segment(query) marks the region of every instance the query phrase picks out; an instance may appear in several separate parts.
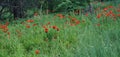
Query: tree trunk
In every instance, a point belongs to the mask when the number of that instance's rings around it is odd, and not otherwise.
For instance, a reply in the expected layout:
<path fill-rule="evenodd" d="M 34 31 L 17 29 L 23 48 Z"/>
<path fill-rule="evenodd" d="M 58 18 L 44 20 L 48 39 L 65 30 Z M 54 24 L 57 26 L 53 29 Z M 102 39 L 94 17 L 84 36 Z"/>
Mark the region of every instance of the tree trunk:
<path fill-rule="evenodd" d="M 12 7 L 11 8 L 13 9 L 11 9 L 14 16 L 14 19 L 21 18 L 25 17 L 24 16 L 24 12 L 22 2 L 22 0 L 18 1 L 13 1 Z"/>

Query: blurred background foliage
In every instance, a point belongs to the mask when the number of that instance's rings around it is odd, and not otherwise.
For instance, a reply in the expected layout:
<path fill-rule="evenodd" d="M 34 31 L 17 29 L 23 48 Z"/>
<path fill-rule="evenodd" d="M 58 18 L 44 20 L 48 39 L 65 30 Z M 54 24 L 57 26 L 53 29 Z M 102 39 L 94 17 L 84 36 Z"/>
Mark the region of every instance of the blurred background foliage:
<path fill-rule="evenodd" d="M 109 5 L 111 1 L 115 3 L 114 4 L 119 3 L 120 1 L 118 0 L 0 0 L 0 20 L 12 19 L 16 20 L 14 19 L 23 18 L 30 17 L 34 15 L 34 13 L 38 12 L 36 13 L 41 14 L 45 14 L 52 13 L 63 12 L 67 13 L 75 10 L 80 10 L 84 11 L 82 13 L 86 12 L 90 12 L 94 11 L 95 8 L 100 7 L 100 6 L 104 8 L 105 6 L 106 5 L 102 5 L 100 4 L 99 6 L 99 3 L 106 2 L 108 2 L 108 4 Z M 112 5 L 114 3 L 111 3 Z"/>

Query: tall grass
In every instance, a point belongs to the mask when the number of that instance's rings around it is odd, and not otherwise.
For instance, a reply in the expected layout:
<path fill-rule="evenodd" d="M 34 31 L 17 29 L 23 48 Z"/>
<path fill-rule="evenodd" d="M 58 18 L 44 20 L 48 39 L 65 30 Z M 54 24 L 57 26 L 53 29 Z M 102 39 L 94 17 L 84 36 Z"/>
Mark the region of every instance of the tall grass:
<path fill-rule="evenodd" d="M 119 16 L 115 19 L 110 16 L 111 17 L 107 17 L 103 15 L 99 18 L 95 17 L 97 16 L 96 14 L 90 15 L 88 13 L 88 16 L 82 15 L 74 16 L 72 14 L 72 18 L 75 18 L 81 22 L 78 24 L 74 24 L 74 22 L 70 20 L 72 19 L 67 17 L 69 16 L 67 15 L 66 14 L 64 18 L 60 18 L 58 15 L 54 15 L 50 14 L 50 15 L 37 16 L 30 19 L 34 20 L 34 22 L 32 22 L 22 21 L 22 23 L 21 25 L 21 21 L 17 21 L 16 20 L 17 24 L 9 24 L 7 27 L 10 29 L 6 32 L 3 32 L 1 28 L 0 31 L 0 57 L 119 57 L 120 55 L 120 28 L 119 24 L 120 24 Z M 56 26 L 60 29 L 58 31 L 52 28 L 52 26 Z M 48 28 L 48 32 L 46 33 L 43 27 L 44 26 L 45 26 Z M 35 50 L 39 50 L 39 54 L 36 54 Z M 117 12 L 115 12 L 115 14 L 120 14 Z M 36 26 L 33 26 L 33 24 L 36 24 Z M 114 8 L 111 10 L 115 10 Z M 47 23 L 51 22 L 50 23 L 50 24 Z M 73 25 L 70 24 L 73 23 Z"/>

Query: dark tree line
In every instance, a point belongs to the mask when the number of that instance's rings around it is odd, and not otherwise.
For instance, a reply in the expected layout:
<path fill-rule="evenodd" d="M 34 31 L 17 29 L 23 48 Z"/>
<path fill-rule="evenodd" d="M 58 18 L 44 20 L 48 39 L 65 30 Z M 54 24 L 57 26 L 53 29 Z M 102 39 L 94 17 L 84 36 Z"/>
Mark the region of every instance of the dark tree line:
<path fill-rule="evenodd" d="M 87 3 L 89 7 L 88 11 L 89 10 L 91 13 L 92 11 L 92 7 L 90 3 L 91 1 L 95 1 L 93 0 L 0 0 L 0 19 L 3 17 L 1 17 L 3 13 L 8 12 L 9 12 L 13 15 L 14 19 L 19 18 L 27 17 L 26 16 L 26 14 L 25 14 L 28 9 L 34 8 L 46 10 L 47 9 L 51 10 L 51 11 L 55 9 L 56 7 L 57 9 L 60 4 L 61 6 L 63 2 L 68 2 L 69 4 L 68 5 L 72 4 L 73 5 L 74 4 L 79 6 L 83 5 L 84 7 L 84 3 Z M 107 0 L 96 0 L 101 2 L 105 1 L 109 1 Z M 65 5 L 64 3 L 62 7 Z"/>

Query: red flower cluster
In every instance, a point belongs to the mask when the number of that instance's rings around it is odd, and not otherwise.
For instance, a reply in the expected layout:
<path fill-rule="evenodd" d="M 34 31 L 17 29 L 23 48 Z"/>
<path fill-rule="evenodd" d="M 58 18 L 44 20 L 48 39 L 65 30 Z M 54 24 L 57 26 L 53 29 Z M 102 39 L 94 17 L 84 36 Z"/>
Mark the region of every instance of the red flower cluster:
<path fill-rule="evenodd" d="M 45 32 L 48 33 L 49 29 L 45 26 L 43 26 Z"/>
<path fill-rule="evenodd" d="M 63 19 L 65 16 L 62 14 L 57 14 L 57 16 L 61 19 Z"/>
<path fill-rule="evenodd" d="M 3 31 L 3 32 L 7 32 L 8 30 L 8 28 L 6 24 L 2 25 L 0 25 L 0 29 L 4 30 Z"/>
<path fill-rule="evenodd" d="M 31 19 L 27 20 L 28 23 L 34 22 L 34 20 L 29 20 Z"/>
<path fill-rule="evenodd" d="M 56 26 L 52 26 L 52 28 L 58 31 L 59 31 L 59 28 Z"/>

